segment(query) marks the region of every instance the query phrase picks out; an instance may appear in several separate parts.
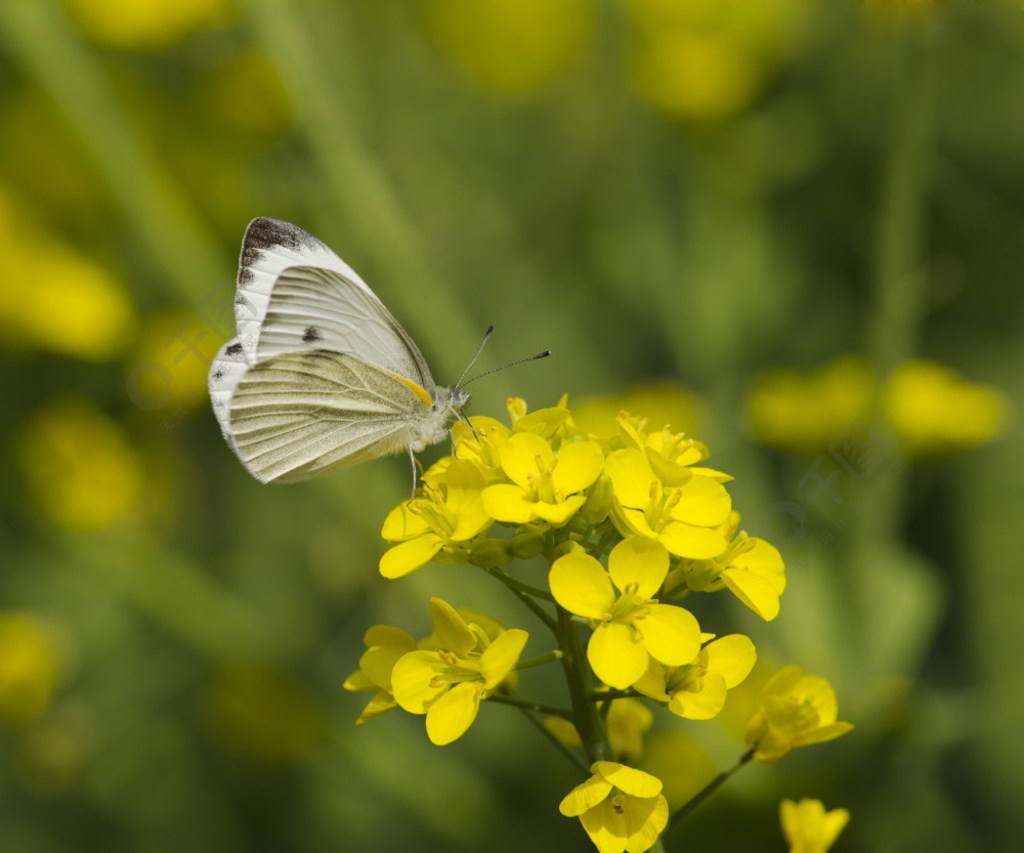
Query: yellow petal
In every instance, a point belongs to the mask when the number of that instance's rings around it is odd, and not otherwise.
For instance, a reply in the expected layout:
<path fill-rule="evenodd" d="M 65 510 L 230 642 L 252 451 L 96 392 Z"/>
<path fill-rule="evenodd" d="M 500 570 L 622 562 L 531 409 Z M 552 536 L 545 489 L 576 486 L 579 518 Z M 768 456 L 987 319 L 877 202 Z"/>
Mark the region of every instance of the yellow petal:
<path fill-rule="evenodd" d="M 482 494 L 482 507 L 490 517 L 499 521 L 520 524 L 527 523 L 535 518 L 535 503 L 529 500 L 523 489 L 519 485 L 505 484 L 498 484 L 487 487 Z"/>
<path fill-rule="evenodd" d="M 667 575 L 669 566 L 669 555 L 664 546 L 657 541 L 638 536 L 634 536 L 623 540 L 613 548 L 609 556 L 609 575 L 617 588 L 624 591 L 631 584 L 636 585 L 636 594 L 643 597 L 651 597 L 655 595 Z"/>
<path fill-rule="evenodd" d="M 436 745 L 447 745 L 465 733 L 475 719 L 479 708 L 481 689 L 478 683 L 462 682 L 443 694 L 432 704 L 427 712 L 426 728 L 429 739 Z"/>
<path fill-rule="evenodd" d="M 590 486 L 600 475 L 604 462 L 604 456 L 599 445 L 592 441 L 580 441 L 563 445 L 557 453 L 558 461 L 552 473 L 552 481 L 556 489 L 567 495 L 572 495 Z"/>
<path fill-rule="evenodd" d="M 612 785 L 606 781 L 599 775 L 595 774 L 579 785 L 563 798 L 559 806 L 560 813 L 568 817 L 578 816 L 588 811 L 602 801 L 612 791 Z"/>
<path fill-rule="evenodd" d="M 548 443 L 541 437 L 533 433 L 515 433 L 502 448 L 502 466 L 507 476 L 517 485 L 524 489 L 530 488 L 530 477 L 538 474 L 538 463 L 546 469 L 554 464 L 554 453 Z"/>
<path fill-rule="evenodd" d="M 438 642 L 440 648 L 454 653 L 457 657 L 464 658 L 477 646 L 478 641 L 476 636 L 467 623 L 452 606 L 440 598 L 431 597 L 430 604 L 434 630 L 432 635 Z"/>
<path fill-rule="evenodd" d="M 641 678 L 647 669 L 648 654 L 643 645 L 638 642 L 630 626 L 616 623 L 603 623 L 596 628 L 588 643 L 587 654 L 589 663 L 597 676 L 605 683 L 618 689 L 625 689 Z"/>
<path fill-rule="evenodd" d="M 642 636 L 648 653 L 662 663 L 671 666 L 676 666 L 689 663 L 695 659 L 700 651 L 700 629 L 697 621 L 689 611 L 679 606 L 667 604 L 650 605 L 649 613 L 635 624 Z"/>
<path fill-rule="evenodd" d="M 695 526 L 679 521 L 669 521 L 658 535 L 659 540 L 674 555 L 691 559 L 710 559 L 723 553 L 728 546 L 727 540 L 717 531 L 708 527 Z"/>
<path fill-rule="evenodd" d="M 559 558 L 554 562 L 549 573 L 549 587 L 559 605 L 575 614 L 593 619 L 605 619 L 615 601 L 615 593 L 607 573 L 594 557 L 581 553 L 570 553 Z"/>
<path fill-rule="evenodd" d="M 661 793 L 663 783 L 657 777 L 638 769 L 626 766 L 617 762 L 605 761 L 599 761 L 591 768 L 608 782 L 623 792 L 632 796 L 644 798 L 654 797 Z"/>
<path fill-rule="evenodd" d="M 713 675 L 706 675 L 701 681 L 701 690 L 697 691 L 682 690 L 674 693 L 669 703 L 669 710 L 673 713 L 684 718 L 704 720 L 713 718 L 719 713 L 724 705 L 727 695 L 727 690 L 725 682 L 721 676 Z"/>
<path fill-rule="evenodd" d="M 391 673 L 392 691 L 400 707 L 411 713 L 423 714 L 435 699 L 447 689 L 448 685 L 432 686 L 433 678 L 442 665 L 439 655 L 435 652 L 420 650 L 408 653 L 398 660 Z"/>
<path fill-rule="evenodd" d="M 480 670 L 486 688 L 491 689 L 501 682 L 516 665 L 528 638 L 528 632 L 518 629 L 511 629 L 499 635 L 483 653 L 480 660 Z"/>
<path fill-rule="evenodd" d="M 428 562 L 440 551 L 444 544 L 440 537 L 433 533 L 426 533 L 416 538 L 394 545 L 385 552 L 380 561 L 380 574 L 386 578 L 394 579 L 408 574 Z"/>
<path fill-rule="evenodd" d="M 726 687 L 731 688 L 741 683 L 748 675 L 756 661 L 756 649 L 748 637 L 738 634 L 731 634 L 720 638 L 706 646 L 705 651 L 707 655 L 707 671 L 721 676 L 724 680 Z"/>

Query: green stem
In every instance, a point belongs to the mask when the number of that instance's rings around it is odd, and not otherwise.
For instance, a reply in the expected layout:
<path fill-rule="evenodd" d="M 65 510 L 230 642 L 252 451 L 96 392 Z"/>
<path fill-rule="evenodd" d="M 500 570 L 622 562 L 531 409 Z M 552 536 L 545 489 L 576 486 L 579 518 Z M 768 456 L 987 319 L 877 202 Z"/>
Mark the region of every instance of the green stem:
<path fill-rule="evenodd" d="M 615 699 L 635 697 L 639 695 L 637 692 L 631 689 L 625 690 L 617 690 L 603 691 L 599 692 L 595 691 L 590 694 L 590 701 L 597 703 L 609 703 Z"/>
<path fill-rule="evenodd" d="M 591 701 L 593 689 L 587 661 L 580 638 L 578 627 L 566 610 L 557 606 L 559 644 L 564 653 L 562 661 L 570 693 L 575 724 L 585 751 L 591 762 L 611 758 L 612 752 L 606 728 L 596 702 Z"/>
<path fill-rule="evenodd" d="M 751 748 L 739 758 L 734 766 L 720 773 L 689 801 L 673 813 L 666 828 L 666 832 L 687 816 L 699 806 L 726 781 L 753 758 L 755 749 Z"/>
<path fill-rule="evenodd" d="M 565 655 L 561 649 L 556 649 L 544 654 L 525 660 L 520 660 L 515 667 L 516 670 L 520 670 L 562 659 Z"/>
<path fill-rule="evenodd" d="M 571 710 L 529 700 L 506 694 L 495 694 L 488 697 L 486 701 L 512 706 L 542 714 L 560 717 L 570 721 L 574 720 Z"/>
<path fill-rule="evenodd" d="M 500 581 L 522 601 L 552 633 L 558 636 L 558 627 L 555 621 L 551 616 L 534 598 L 538 597 L 553 601 L 550 594 L 525 584 L 513 578 L 503 571 L 496 568 L 488 568 L 480 567 L 487 573 Z"/>

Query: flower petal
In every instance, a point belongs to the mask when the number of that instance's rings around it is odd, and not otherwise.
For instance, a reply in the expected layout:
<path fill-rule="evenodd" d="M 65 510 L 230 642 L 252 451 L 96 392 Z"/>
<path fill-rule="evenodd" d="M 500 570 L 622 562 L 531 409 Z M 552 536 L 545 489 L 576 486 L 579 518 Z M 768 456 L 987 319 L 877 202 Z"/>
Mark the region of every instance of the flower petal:
<path fill-rule="evenodd" d="M 520 486 L 502 483 L 487 487 L 482 493 L 482 506 L 486 513 L 491 517 L 499 521 L 517 524 L 527 523 L 535 518 L 535 503 L 528 499 L 526 492 Z"/>
<path fill-rule="evenodd" d="M 623 507 L 635 509 L 645 507 L 650 499 L 651 482 L 658 482 L 643 452 L 637 449 L 622 449 L 610 453 L 604 462 L 604 470 L 612 482 L 615 495 Z"/>
<path fill-rule="evenodd" d="M 482 654 L 480 660 L 480 672 L 484 679 L 484 684 L 487 689 L 492 689 L 501 682 L 516 665 L 528 638 L 528 633 L 520 629 L 510 629 L 497 637 Z"/>
<path fill-rule="evenodd" d="M 617 589 L 624 591 L 629 584 L 636 584 L 636 595 L 647 598 L 654 596 L 667 575 L 669 566 L 669 556 L 665 547 L 655 540 L 637 536 L 633 536 L 624 540 L 614 547 L 609 555 L 608 572 Z"/>
<path fill-rule="evenodd" d="M 727 690 L 725 682 L 721 676 L 708 674 L 701 681 L 701 687 L 700 691 L 681 690 L 674 693 L 669 703 L 669 710 L 678 716 L 690 719 L 704 720 L 714 718 L 721 710 L 724 705 L 727 695 Z"/>
<path fill-rule="evenodd" d="M 604 462 L 604 456 L 599 445 L 592 441 L 580 441 L 562 445 L 557 454 L 558 461 L 552 473 L 553 486 L 565 495 L 572 495 L 590 486 L 600 475 Z"/>
<path fill-rule="evenodd" d="M 666 665 L 677 666 L 689 663 L 695 659 L 700 651 L 700 629 L 697 621 L 689 611 L 679 606 L 667 604 L 653 604 L 644 618 L 636 622 L 636 626 L 643 638 L 645 647 L 651 656 Z"/>
<path fill-rule="evenodd" d="M 429 739 L 436 745 L 445 745 L 454 741 L 467 731 L 477 715 L 482 690 L 479 683 L 462 682 L 446 692 L 433 703 L 427 712 L 426 727 Z"/>
<path fill-rule="evenodd" d="M 597 761 L 591 769 L 612 785 L 625 793 L 635 797 L 648 798 L 656 796 L 662 791 L 662 783 L 659 778 L 636 768 L 626 766 L 617 762 L 607 761 Z"/>
<path fill-rule="evenodd" d="M 731 689 L 741 683 L 747 676 L 756 662 L 756 649 L 748 637 L 740 634 L 731 634 L 720 638 L 707 645 L 704 650 L 707 655 L 707 671 L 723 677 L 726 687 Z"/>
<path fill-rule="evenodd" d="M 559 810 L 562 815 L 569 817 L 578 816 L 589 810 L 605 799 L 614 787 L 600 776 L 595 774 L 582 783 L 578 785 L 564 797 L 559 806 Z"/>
<path fill-rule="evenodd" d="M 709 527 L 696 526 L 680 521 L 670 521 L 664 527 L 658 536 L 663 545 L 674 555 L 691 559 L 710 559 L 723 553 L 728 546 L 728 541 L 716 530 Z"/>
<path fill-rule="evenodd" d="M 409 713 L 423 714 L 436 698 L 448 689 L 448 685 L 432 686 L 434 677 L 442 665 L 439 655 L 435 652 L 420 650 L 408 653 L 398 660 L 391 673 L 392 691 L 398 704 Z"/>
<path fill-rule="evenodd" d="M 624 689 L 630 686 L 643 676 L 647 668 L 648 654 L 630 626 L 617 623 L 603 623 L 595 629 L 588 644 L 587 651 L 588 660 L 595 673 L 603 682 L 617 689 Z"/>
<path fill-rule="evenodd" d="M 444 542 L 440 537 L 433 533 L 426 533 L 413 539 L 395 544 L 385 552 L 380 561 L 380 574 L 386 578 L 392 579 L 404 576 L 430 561 L 442 549 Z"/>
<path fill-rule="evenodd" d="M 610 579 L 600 563 L 592 556 L 578 552 L 564 555 L 555 560 L 549 573 L 549 586 L 554 597 L 560 606 L 578 615 L 593 619 L 605 619 L 615 601 L 615 593 Z"/>

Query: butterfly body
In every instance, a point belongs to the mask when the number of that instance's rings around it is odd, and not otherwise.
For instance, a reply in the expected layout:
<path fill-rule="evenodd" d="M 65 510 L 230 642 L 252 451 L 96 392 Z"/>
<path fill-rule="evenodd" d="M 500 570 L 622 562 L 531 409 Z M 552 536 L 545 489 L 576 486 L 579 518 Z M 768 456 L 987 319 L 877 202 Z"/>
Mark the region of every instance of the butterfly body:
<path fill-rule="evenodd" d="M 243 240 L 235 305 L 238 336 L 225 344 L 215 357 L 208 376 L 212 404 L 225 437 L 249 471 L 260 481 L 296 482 L 387 454 L 419 451 L 448 437 L 450 420 L 459 416 L 470 396 L 463 389 L 437 387 L 416 344 L 357 274 L 325 245 L 300 227 L 263 217 L 250 223 Z"/>

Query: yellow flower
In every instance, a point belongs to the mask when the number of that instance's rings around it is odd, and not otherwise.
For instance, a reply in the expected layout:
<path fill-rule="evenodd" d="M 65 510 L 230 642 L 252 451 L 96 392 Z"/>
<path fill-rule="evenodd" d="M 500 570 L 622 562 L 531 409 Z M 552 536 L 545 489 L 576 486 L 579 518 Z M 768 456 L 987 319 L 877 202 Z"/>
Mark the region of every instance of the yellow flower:
<path fill-rule="evenodd" d="M 660 587 L 668 571 L 668 554 L 657 541 L 633 536 L 615 546 L 609 556 L 607 573 L 593 556 L 578 552 L 566 554 L 554 562 L 549 573 L 549 585 L 556 602 L 565 609 L 589 620 L 594 629 L 587 648 L 588 661 L 599 678 L 612 687 L 623 689 L 633 685 L 647 671 L 649 657 L 671 666 L 691 662 L 700 650 L 700 630 L 695 618 L 684 608 L 659 603 L 652 597 Z M 614 587 L 622 592 L 617 596 Z"/>
<path fill-rule="evenodd" d="M 477 416 L 468 419 L 468 425 L 460 421 L 452 425 L 452 433 L 455 458 L 473 463 L 481 471 L 487 485 L 505 481 L 505 475 L 501 467 L 501 449 L 511 434 L 511 430 L 493 418 Z"/>
<path fill-rule="evenodd" d="M 509 95 L 525 94 L 544 87 L 579 59 L 593 29 L 594 9 L 592 0 L 490 0 L 484 4 L 476 0 L 434 0 L 430 17 L 431 30 L 437 43 L 469 76 L 482 90 Z"/>
<path fill-rule="evenodd" d="M 787 370 L 771 370 L 763 373 L 748 398 L 747 405 L 753 437 L 760 443 L 781 449 L 807 453 L 821 452 L 855 420 L 870 420 L 875 398 L 875 377 L 871 365 L 861 356 L 845 356 L 810 374 Z"/>
<path fill-rule="evenodd" d="M 371 692 L 375 694 L 356 721 L 359 724 L 375 718 L 397 707 L 391 688 L 391 676 L 394 665 L 404 655 L 419 648 L 416 640 L 404 630 L 390 625 L 376 625 L 368 629 L 364 635 L 364 642 L 367 647 L 359 662 L 359 668 L 347 678 L 343 685 L 346 690 Z"/>
<path fill-rule="evenodd" d="M 501 465 L 512 484 L 498 484 L 487 487 L 482 494 L 483 506 L 490 516 L 500 521 L 519 524 L 540 520 L 557 527 L 564 525 L 582 507 L 587 498 L 581 492 L 596 481 L 603 465 L 603 455 L 597 442 L 582 441 L 563 444 L 556 453 L 547 441 L 532 432 L 518 432 L 511 436 L 501 449 Z"/>
<path fill-rule="evenodd" d="M 572 790 L 559 805 L 560 813 L 568 817 L 580 817 L 581 823 L 600 853 L 642 853 L 652 847 L 667 824 L 669 815 L 667 802 L 661 792 L 662 782 L 648 773 L 610 761 L 597 761 L 591 767 L 592 776 Z"/>
<path fill-rule="evenodd" d="M 849 821 L 850 815 L 847 809 L 836 809 L 826 813 L 821 800 L 804 798 L 797 803 L 786 798 L 780 802 L 780 817 L 784 834 L 790 846 L 790 853 L 826 853 Z"/>
<path fill-rule="evenodd" d="M 49 706 L 57 686 L 59 670 L 57 648 L 45 625 L 26 615 L 9 611 L 0 614 L 0 721 L 15 726 L 25 725 L 40 717 Z"/>
<path fill-rule="evenodd" d="M 897 369 L 890 377 L 885 390 L 883 402 L 885 413 L 906 450 L 921 455 L 938 454 L 972 446 L 992 439 L 1004 429 L 1009 406 L 1004 396 L 994 389 L 965 382 L 954 371 L 937 363 L 922 360 L 908 362 Z"/>
<path fill-rule="evenodd" d="M 828 681 L 818 676 L 804 675 L 799 665 L 784 666 L 762 689 L 761 706 L 749 723 L 746 734 L 746 744 L 755 749 L 754 758 L 763 763 L 774 763 L 794 748 L 827 741 L 838 737 L 853 729 L 852 723 L 836 721 L 838 711 L 835 693 Z"/>
<path fill-rule="evenodd" d="M 779 614 L 779 599 L 786 586 L 785 568 L 780 554 L 776 548 L 762 539 L 747 536 L 741 530 L 724 553 L 710 560 L 683 560 L 668 576 L 665 586 L 668 590 L 676 589 L 683 583 L 688 590 L 703 592 L 713 592 L 726 587 L 744 604 L 768 622 Z M 731 533 L 738 526 L 739 515 L 733 512 L 724 529 Z"/>
<path fill-rule="evenodd" d="M 652 660 L 646 674 L 633 685 L 636 690 L 660 702 L 667 702 L 670 711 L 679 716 L 691 719 L 711 719 L 720 712 L 725 703 L 727 690 L 740 684 L 748 675 L 756 660 L 756 652 L 753 644 L 745 635 L 733 634 L 718 639 L 704 646 L 694 662 L 680 666 L 664 668 Z"/>
<path fill-rule="evenodd" d="M 649 424 L 671 424 L 688 432 L 695 432 L 697 425 L 704 417 L 704 404 L 695 394 L 675 385 L 666 383 L 661 385 L 647 385 L 635 386 L 623 395 L 615 397 L 599 397 L 587 399 L 573 406 L 573 417 L 583 431 L 600 438 L 609 439 L 616 431 L 616 417 L 622 410 L 645 413 Z"/>
<path fill-rule="evenodd" d="M 57 525 L 74 530 L 91 530 L 101 528 L 124 518 L 136 509 L 142 500 L 145 481 L 145 472 L 142 459 L 132 446 L 120 425 L 87 400 L 61 399 L 49 403 L 32 417 L 23 429 L 18 448 L 21 465 L 29 488 L 42 512 Z"/>
<path fill-rule="evenodd" d="M 767 0 L 627 0 L 634 31 L 634 46 L 631 65 L 632 83 L 641 97 L 671 117 L 699 121 L 719 121 L 743 110 L 767 84 L 784 54 L 789 51 L 804 17 L 806 3 Z"/>
<path fill-rule="evenodd" d="M 14 200 L 0 190 L 0 249 L 4 254 L 7 286 L 0 288 L 0 332 L 6 345 L 36 347 L 86 360 L 105 360 L 116 356 L 129 341 L 135 317 L 130 300 L 112 273 L 70 245 L 42 229 L 31 225 Z"/>
<path fill-rule="evenodd" d="M 504 630 L 492 639 L 482 627 L 473 622 L 468 622 L 443 600 L 432 597 L 431 604 L 437 648 L 433 650 L 422 649 L 405 654 L 395 664 L 391 674 L 393 697 L 403 709 L 416 714 L 425 714 L 428 738 L 437 746 L 451 743 L 465 733 L 477 716 L 480 701 L 497 690 L 512 672 L 528 638 L 527 632 L 517 629 Z"/>
<path fill-rule="evenodd" d="M 72 17 L 84 33 L 99 42 L 118 48 L 146 50 L 161 50 L 169 47 L 191 32 L 200 28 L 226 25 L 236 16 L 234 0 L 147 0 L 141 3 L 134 0 L 65 0 Z"/>
<path fill-rule="evenodd" d="M 471 541 L 488 529 L 492 522 L 481 501 L 481 494 L 485 484 L 484 476 L 474 464 L 468 461 L 453 460 L 443 468 L 442 479 L 435 487 L 431 485 L 432 477 L 424 483 L 424 495 L 399 504 L 387 516 L 380 534 L 392 544 L 380 560 L 380 573 L 387 578 L 397 578 L 405 575 L 435 558 L 441 551 L 448 560 L 464 555 Z"/>
<path fill-rule="evenodd" d="M 730 515 L 731 501 L 724 487 L 713 477 L 687 471 L 677 464 L 672 484 L 665 483 L 654 470 L 646 454 L 639 449 L 628 448 L 611 452 L 605 461 L 605 471 L 612 483 L 614 491 L 613 519 L 625 536 L 631 533 L 657 540 L 676 556 L 698 559 L 707 559 L 723 553 L 729 543 L 717 528 Z"/>

